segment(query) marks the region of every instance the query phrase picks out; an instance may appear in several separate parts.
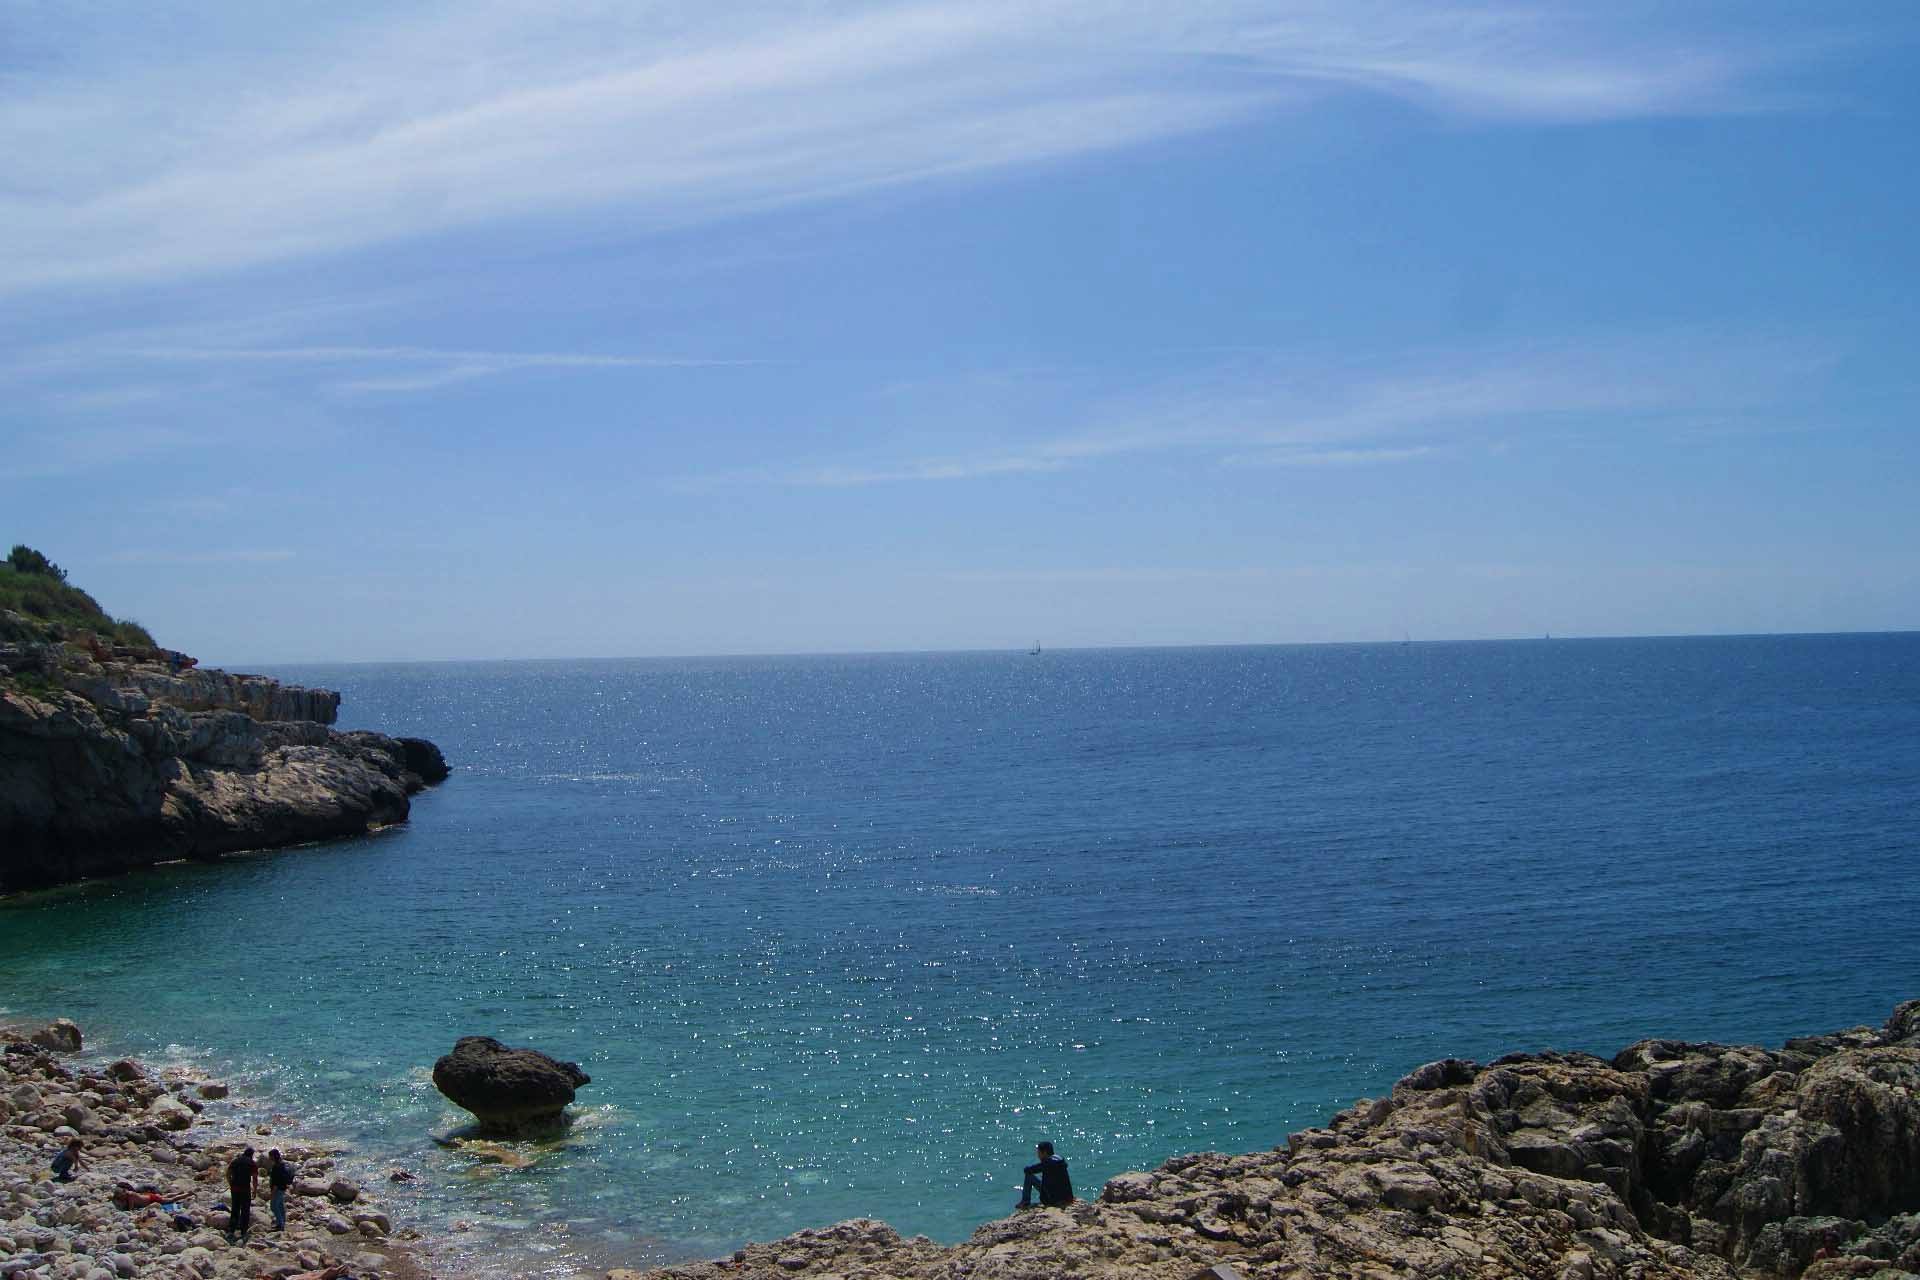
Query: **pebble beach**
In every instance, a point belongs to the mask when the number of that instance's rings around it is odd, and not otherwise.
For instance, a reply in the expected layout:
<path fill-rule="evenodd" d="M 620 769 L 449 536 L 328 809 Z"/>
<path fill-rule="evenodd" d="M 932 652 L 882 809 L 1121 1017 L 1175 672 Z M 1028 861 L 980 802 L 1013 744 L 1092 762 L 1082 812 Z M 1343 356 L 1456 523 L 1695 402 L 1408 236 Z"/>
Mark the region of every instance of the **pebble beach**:
<path fill-rule="evenodd" d="M 45 1026 L 0 1029 L 0 1276 L 33 1280 L 113 1280 L 128 1277 L 170 1277 L 179 1280 L 277 1280 L 330 1270 L 362 1280 L 423 1280 L 430 1275 L 419 1233 L 394 1221 L 374 1186 L 405 1185 L 406 1171 L 361 1168 L 343 1148 L 250 1122 L 222 1082 L 129 1059 L 101 1062 L 84 1054 L 82 1029 L 64 1019 Z M 248 1145 L 264 1160 L 268 1149 L 277 1147 L 296 1172 L 284 1231 L 274 1229 L 263 1176 L 247 1239 L 228 1242 L 226 1163 Z M 57 1181 L 50 1167 L 54 1156 L 75 1136 L 83 1142 L 82 1164 L 71 1182 Z"/>

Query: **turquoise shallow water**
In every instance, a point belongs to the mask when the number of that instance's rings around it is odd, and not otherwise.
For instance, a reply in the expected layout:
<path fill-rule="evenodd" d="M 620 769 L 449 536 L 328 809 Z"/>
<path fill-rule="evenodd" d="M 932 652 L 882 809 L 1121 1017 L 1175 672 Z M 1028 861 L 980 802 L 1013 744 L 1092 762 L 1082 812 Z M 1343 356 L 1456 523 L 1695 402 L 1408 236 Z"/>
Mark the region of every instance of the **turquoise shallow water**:
<path fill-rule="evenodd" d="M 373 838 L 133 877 L 14 901 L 0 908 L 0 1004 L 19 1015 L 71 1014 L 107 1049 L 187 1056 L 237 1076 L 262 1109 L 289 1108 L 426 1178 L 405 1209 L 429 1222 L 470 1221 L 469 1254 L 507 1271 L 698 1255 L 861 1213 L 949 1240 L 1009 1208 L 1036 1138 L 1056 1141 L 1082 1190 L 1185 1150 L 1267 1147 L 1428 1059 L 1554 1046 L 1610 1052 L 1645 1034 L 1757 1041 L 1873 1020 L 1919 991 L 1920 883 L 1911 873 L 1920 782 L 1920 635 L 1887 635 L 704 660 L 308 667 L 273 674 L 344 691 L 343 724 L 427 735 L 444 746 L 457 774 L 417 801 L 412 824 Z M 425 1076 L 456 1036 L 478 1031 L 578 1059 L 593 1076 L 573 1136 L 528 1168 L 486 1175 L 428 1140 L 459 1123 Z"/>

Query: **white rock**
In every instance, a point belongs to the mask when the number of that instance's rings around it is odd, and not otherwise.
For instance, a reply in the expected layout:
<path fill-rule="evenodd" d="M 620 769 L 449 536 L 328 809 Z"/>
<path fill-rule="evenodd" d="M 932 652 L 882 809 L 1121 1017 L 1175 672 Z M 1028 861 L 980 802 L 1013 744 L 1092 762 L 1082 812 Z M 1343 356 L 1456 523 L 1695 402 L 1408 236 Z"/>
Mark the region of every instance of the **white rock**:
<path fill-rule="evenodd" d="M 199 1275 L 205 1277 L 211 1277 L 218 1270 L 218 1265 L 212 1252 L 203 1247 L 196 1246 L 183 1251 L 179 1256 L 180 1262 Z"/>

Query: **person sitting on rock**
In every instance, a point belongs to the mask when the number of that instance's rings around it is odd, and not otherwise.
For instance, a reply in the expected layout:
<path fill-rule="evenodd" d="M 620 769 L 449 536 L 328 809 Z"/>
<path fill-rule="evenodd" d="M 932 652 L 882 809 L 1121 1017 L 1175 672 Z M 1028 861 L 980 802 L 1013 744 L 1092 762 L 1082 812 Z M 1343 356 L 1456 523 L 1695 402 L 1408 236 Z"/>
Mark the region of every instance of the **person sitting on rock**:
<path fill-rule="evenodd" d="M 1017 1206 L 1023 1209 L 1032 1207 L 1033 1193 L 1038 1190 L 1040 1205 L 1047 1207 L 1065 1207 L 1074 1201 L 1074 1193 L 1069 1179 L 1067 1162 L 1054 1154 L 1053 1143 L 1043 1140 L 1035 1147 L 1039 1161 L 1025 1168 L 1022 1198 Z"/>
<path fill-rule="evenodd" d="M 284 1232 L 286 1228 L 286 1196 L 295 1179 L 294 1171 L 284 1160 L 278 1149 L 271 1149 L 268 1154 L 269 1161 L 268 1174 L 270 1193 L 270 1205 L 276 1230 Z"/>
<path fill-rule="evenodd" d="M 52 1160 L 51 1167 L 55 1180 L 64 1183 L 72 1183 L 76 1172 L 85 1168 L 81 1153 L 84 1145 L 79 1137 L 74 1137 L 67 1144 Z"/>

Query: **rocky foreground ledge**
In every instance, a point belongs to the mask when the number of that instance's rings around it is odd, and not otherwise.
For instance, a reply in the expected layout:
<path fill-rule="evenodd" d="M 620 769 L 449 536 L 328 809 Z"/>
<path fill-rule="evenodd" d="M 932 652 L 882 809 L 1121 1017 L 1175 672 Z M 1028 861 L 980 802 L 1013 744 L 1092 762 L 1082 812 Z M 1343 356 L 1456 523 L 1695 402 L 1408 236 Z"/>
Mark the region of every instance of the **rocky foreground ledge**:
<path fill-rule="evenodd" d="M 1920 1270 L 1920 1001 L 1901 1004 L 1884 1026 L 1791 1040 L 1780 1050 L 1646 1039 L 1607 1060 L 1580 1053 L 1515 1054 L 1486 1065 L 1456 1060 L 1429 1063 L 1400 1081 L 1386 1098 L 1363 1100 L 1322 1127 L 1291 1135 L 1283 1148 L 1243 1155 L 1195 1154 L 1110 1180 L 1094 1202 L 1013 1214 L 949 1248 L 863 1218 L 749 1247 L 719 1261 L 612 1275 L 614 1280 L 1067 1280 L 1386 1280 L 1390 1278 L 1579 1280 L 1765 1277 L 1903 1277 Z"/>
<path fill-rule="evenodd" d="M 337 692 L 281 684 L 266 677 L 197 669 L 193 659 L 168 650 L 21 642 L 0 648 L 0 892 L 42 887 L 182 858 L 207 859 L 234 852 L 354 835 L 407 819 L 410 795 L 448 776 L 439 748 L 423 739 L 331 730 L 341 700 Z"/>

